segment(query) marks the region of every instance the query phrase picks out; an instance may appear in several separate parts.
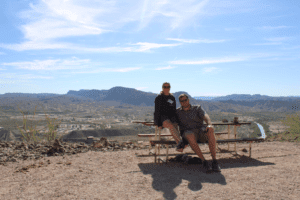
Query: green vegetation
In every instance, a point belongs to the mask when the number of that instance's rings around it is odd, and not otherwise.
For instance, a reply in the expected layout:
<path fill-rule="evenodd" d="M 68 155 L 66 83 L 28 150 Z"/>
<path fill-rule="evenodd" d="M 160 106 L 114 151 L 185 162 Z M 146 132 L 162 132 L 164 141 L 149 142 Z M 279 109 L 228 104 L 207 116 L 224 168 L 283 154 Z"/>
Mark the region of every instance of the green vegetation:
<path fill-rule="evenodd" d="M 286 119 L 281 121 L 283 122 L 283 124 L 289 127 L 287 132 L 284 133 L 281 138 L 282 140 L 295 141 L 300 141 L 300 118 L 298 114 L 294 114 L 292 115 L 287 115 Z"/>
<path fill-rule="evenodd" d="M 45 137 L 48 142 L 49 142 L 56 139 L 57 133 L 57 127 L 58 129 L 60 122 L 61 124 L 61 121 L 57 122 L 56 121 L 57 119 L 55 118 L 51 120 L 46 114 L 47 125 L 48 127 L 48 133 L 46 130 L 45 135 Z"/>
<path fill-rule="evenodd" d="M 22 139 L 24 142 L 24 140 L 28 142 L 32 141 L 37 142 L 37 140 L 41 140 L 40 139 L 37 135 L 39 134 L 37 130 L 36 131 L 37 123 L 34 127 L 31 121 L 31 126 L 28 127 L 27 125 L 28 119 L 27 120 L 28 115 L 27 112 L 25 113 L 18 107 L 23 116 L 23 124 L 21 129 L 17 124 L 17 126 L 22 135 Z M 34 114 L 33 118 L 35 115 L 35 114 L 37 106 L 35 108 Z M 26 114 L 26 118 L 25 116 Z"/>
<path fill-rule="evenodd" d="M 296 142 L 300 142 L 300 119 L 299 114 L 289 114 L 291 115 L 287 115 L 285 119 L 280 121 L 285 125 L 288 126 L 288 130 L 285 132 L 276 134 L 276 135 L 268 137 L 269 140 L 276 140 L 285 141 Z"/>
<path fill-rule="evenodd" d="M 45 116 L 45 118 L 47 123 L 48 131 L 45 131 L 44 135 L 41 134 L 40 131 L 37 130 L 37 127 L 38 123 L 42 120 L 39 120 L 34 126 L 33 123 L 36 112 L 37 105 L 36 107 L 35 105 L 35 110 L 33 114 L 33 119 L 31 120 L 31 124 L 32 125 L 28 126 L 28 113 L 30 112 L 26 112 L 22 111 L 18 106 L 19 111 L 22 113 L 23 117 L 23 124 L 21 128 L 18 124 L 16 124 L 18 129 L 21 133 L 22 135 L 21 139 L 26 141 L 29 142 L 33 141 L 36 142 L 40 140 L 41 140 L 41 136 L 49 142 L 55 140 L 57 135 L 57 128 L 58 128 L 61 121 L 57 122 L 57 120 L 56 118 L 52 119 L 51 120 L 44 110 Z"/>
<path fill-rule="evenodd" d="M 252 131 L 254 132 L 249 135 L 250 138 L 255 137 L 260 137 L 261 135 L 260 129 L 258 127 L 255 123 L 253 123 L 250 125 L 250 129 L 254 130 Z"/>
<path fill-rule="evenodd" d="M 293 114 L 295 115 L 288 115 L 286 119 L 281 121 L 287 126 L 289 126 L 288 131 L 292 134 L 300 134 L 300 118 L 298 114 Z"/>

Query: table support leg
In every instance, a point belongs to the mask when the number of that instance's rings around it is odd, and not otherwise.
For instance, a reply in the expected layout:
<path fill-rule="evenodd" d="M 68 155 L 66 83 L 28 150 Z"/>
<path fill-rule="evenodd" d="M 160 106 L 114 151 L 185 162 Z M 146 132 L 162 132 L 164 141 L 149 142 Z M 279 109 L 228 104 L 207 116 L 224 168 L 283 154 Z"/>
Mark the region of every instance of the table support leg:
<path fill-rule="evenodd" d="M 168 160 L 168 158 L 169 144 L 168 146 L 167 144 L 166 155 L 166 164 Z"/>
<path fill-rule="evenodd" d="M 228 140 L 230 136 L 230 125 L 228 125 Z M 228 144 L 228 152 L 229 150 L 229 142 Z"/>
<path fill-rule="evenodd" d="M 251 149 L 252 151 L 251 143 L 253 142 L 250 142 L 249 145 L 249 156 L 251 159 Z"/>
<path fill-rule="evenodd" d="M 235 124 L 234 127 L 234 138 L 236 139 L 237 126 Z M 237 143 L 235 141 L 235 153 L 237 153 Z"/>

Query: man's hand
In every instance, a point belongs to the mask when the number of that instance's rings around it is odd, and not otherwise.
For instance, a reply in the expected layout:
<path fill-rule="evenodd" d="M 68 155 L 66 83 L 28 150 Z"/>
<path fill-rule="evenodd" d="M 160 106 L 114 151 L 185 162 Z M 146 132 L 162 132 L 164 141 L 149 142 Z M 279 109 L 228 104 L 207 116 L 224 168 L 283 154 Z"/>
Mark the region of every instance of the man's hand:
<path fill-rule="evenodd" d="M 162 126 L 159 126 L 158 129 L 162 129 Z"/>
<path fill-rule="evenodd" d="M 209 125 L 206 127 L 206 131 L 209 131 L 210 129 L 213 130 L 214 129 L 212 125 Z"/>

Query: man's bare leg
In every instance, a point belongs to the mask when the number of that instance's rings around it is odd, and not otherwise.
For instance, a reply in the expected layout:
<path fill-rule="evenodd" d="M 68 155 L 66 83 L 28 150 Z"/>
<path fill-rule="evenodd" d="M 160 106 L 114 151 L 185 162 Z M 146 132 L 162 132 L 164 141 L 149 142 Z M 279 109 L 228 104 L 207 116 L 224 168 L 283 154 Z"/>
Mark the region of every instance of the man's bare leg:
<path fill-rule="evenodd" d="M 187 133 L 186 138 L 188 141 L 190 145 L 193 150 L 199 157 L 203 162 L 205 160 L 197 142 L 194 134 L 188 134 Z"/>
<path fill-rule="evenodd" d="M 210 152 L 211 152 L 211 157 L 212 155 L 213 160 L 216 160 L 216 142 L 215 138 L 214 131 L 213 129 L 209 129 L 207 133 L 208 140 Z"/>
<path fill-rule="evenodd" d="M 177 125 L 176 127 L 174 127 L 174 123 L 173 125 L 170 120 L 165 120 L 163 123 L 163 127 L 166 128 L 168 128 L 170 131 L 177 144 L 178 144 L 180 140 L 180 136 Z"/>

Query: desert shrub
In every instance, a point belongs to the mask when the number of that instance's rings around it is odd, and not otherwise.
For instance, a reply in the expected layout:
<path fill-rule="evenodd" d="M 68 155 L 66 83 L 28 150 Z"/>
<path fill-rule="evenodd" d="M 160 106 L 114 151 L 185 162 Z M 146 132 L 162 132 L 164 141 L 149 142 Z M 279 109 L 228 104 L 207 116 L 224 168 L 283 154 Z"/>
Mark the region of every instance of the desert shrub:
<path fill-rule="evenodd" d="M 276 135 L 269 137 L 270 140 L 291 141 L 289 142 L 300 142 L 300 121 L 299 114 L 290 114 L 292 115 L 287 115 L 285 119 L 280 121 L 285 125 L 288 126 L 288 130 L 285 132 L 276 134 Z"/>
<path fill-rule="evenodd" d="M 259 128 L 255 123 L 251 123 L 250 128 L 251 129 L 253 130 L 253 133 L 250 134 L 250 137 L 260 137 L 261 135 L 260 129 Z"/>
<path fill-rule="evenodd" d="M 22 139 L 24 142 L 24 140 L 28 142 L 33 141 L 35 142 L 41 139 L 37 136 L 39 133 L 36 129 L 37 125 L 36 123 L 34 127 L 32 121 L 30 126 L 28 126 L 28 112 L 24 113 L 18 106 L 19 111 L 22 113 L 23 117 L 23 123 L 22 128 L 17 125 L 18 128 L 22 135 Z M 34 119 L 35 115 L 35 114 L 37 106 L 36 105 L 33 117 Z"/>
<path fill-rule="evenodd" d="M 45 131 L 44 135 L 41 134 L 40 131 L 37 130 L 37 127 L 38 123 L 42 120 L 39 120 L 34 126 L 33 123 L 36 111 L 37 106 L 35 106 L 35 110 L 33 114 L 33 119 L 31 120 L 31 124 L 32 125 L 28 126 L 28 113 L 29 112 L 25 113 L 18 107 L 19 111 L 22 113 L 23 117 L 23 123 L 22 127 L 18 126 L 18 124 L 16 124 L 18 128 L 22 135 L 22 137 L 21 137 L 23 141 L 31 142 L 32 141 L 36 142 L 42 139 L 38 136 L 44 136 L 43 138 L 47 140 L 49 142 L 55 140 L 57 135 L 57 128 L 58 128 L 61 121 L 59 121 L 58 123 L 57 118 L 51 119 L 50 118 L 46 113 L 44 110 L 47 126 L 48 131 Z"/>
<path fill-rule="evenodd" d="M 300 141 L 300 118 L 298 114 L 295 114 L 291 115 L 287 115 L 286 119 L 282 121 L 284 125 L 288 126 L 288 131 L 282 134 L 281 135 L 281 140 L 294 141 Z"/>
<path fill-rule="evenodd" d="M 287 115 L 286 119 L 281 121 L 283 122 L 283 124 L 289 127 L 288 130 L 291 134 L 300 134 L 300 118 L 298 114 L 293 114 L 295 115 Z"/>
<path fill-rule="evenodd" d="M 61 122 L 62 121 L 57 122 L 57 118 L 51 119 L 46 114 L 46 116 L 48 131 L 47 130 L 44 134 L 45 138 L 48 142 L 55 140 L 57 135 L 57 129 L 59 126 Z"/>

